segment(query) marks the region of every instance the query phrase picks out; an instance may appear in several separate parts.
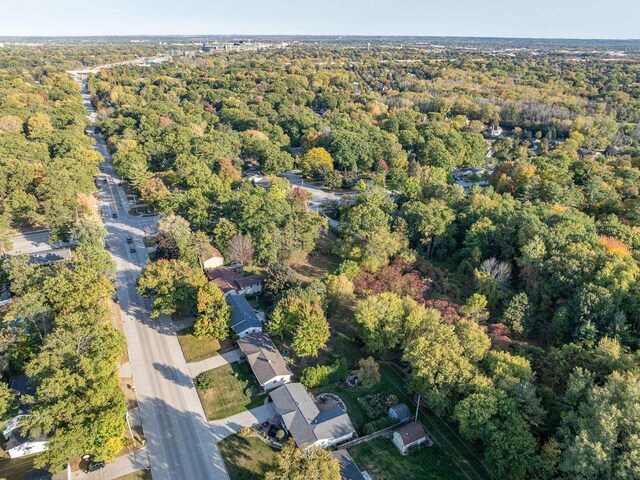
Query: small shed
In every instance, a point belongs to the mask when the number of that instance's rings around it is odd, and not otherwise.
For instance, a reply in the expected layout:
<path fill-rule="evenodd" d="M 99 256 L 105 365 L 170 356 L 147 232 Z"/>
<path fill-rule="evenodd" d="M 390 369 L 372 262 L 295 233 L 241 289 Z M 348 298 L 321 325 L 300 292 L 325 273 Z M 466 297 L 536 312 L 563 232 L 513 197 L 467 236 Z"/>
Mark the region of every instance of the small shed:
<path fill-rule="evenodd" d="M 423 426 L 418 422 L 413 421 L 403 426 L 394 431 L 392 439 L 393 443 L 397 447 L 401 454 L 406 455 L 411 447 L 427 442 L 428 438 Z"/>
<path fill-rule="evenodd" d="M 224 258 L 220 251 L 211 245 L 207 245 L 205 250 L 201 256 L 201 260 L 204 270 L 209 270 L 221 267 L 224 265 Z"/>
<path fill-rule="evenodd" d="M 398 404 L 393 406 L 389 408 L 388 414 L 390 418 L 403 422 L 409 420 L 411 417 L 411 413 L 407 405 L 403 403 Z"/>

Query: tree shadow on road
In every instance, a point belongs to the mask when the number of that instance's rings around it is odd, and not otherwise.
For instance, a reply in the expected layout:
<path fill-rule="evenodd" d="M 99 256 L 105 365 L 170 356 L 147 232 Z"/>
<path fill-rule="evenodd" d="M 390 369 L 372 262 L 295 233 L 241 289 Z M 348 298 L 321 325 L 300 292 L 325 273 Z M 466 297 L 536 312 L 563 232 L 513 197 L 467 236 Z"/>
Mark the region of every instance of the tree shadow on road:
<path fill-rule="evenodd" d="M 164 378 L 180 386 L 191 388 L 193 385 L 191 378 L 180 370 L 175 367 L 168 365 L 155 362 L 154 361 L 153 366 L 156 370 L 162 374 Z"/>

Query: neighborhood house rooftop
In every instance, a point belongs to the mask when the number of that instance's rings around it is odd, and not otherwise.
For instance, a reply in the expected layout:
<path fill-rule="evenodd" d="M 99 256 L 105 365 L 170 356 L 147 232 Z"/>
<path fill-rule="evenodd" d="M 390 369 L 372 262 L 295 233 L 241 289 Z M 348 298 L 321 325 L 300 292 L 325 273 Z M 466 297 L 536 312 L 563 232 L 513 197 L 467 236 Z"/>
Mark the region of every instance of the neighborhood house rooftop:
<path fill-rule="evenodd" d="M 238 340 L 238 346 L 244 354 L 256 378 L 261 386 L 266 384 L 276 377 L 292 375 L 282 356 L 276 348 L 268 334 L 261 332 L 255 333 L 251 333 Z"/>
<path fill-rule="evenodd" d="M 276 409 L 281 416 L 286 427 L 299 447 L 310 445 L 322 440 L 339 438 L 354 432 L 355 430 L 348 415 L 342 408 L 336 407 L 323 412 L 320 411 L 301 383 L 288 383 L 272 391 L 270 395 Z"/>
<path fill-rule="evenodd" d="M 240 334 L 250 328 L 262 328 L 262 322 L 258 317 L 256 313 L 252 308 L 244 296 L 240 295 L 230 295 L 226 297 L 227 303 L 232 307 L 231 322 L 231 328 L 236 334 Z"/>

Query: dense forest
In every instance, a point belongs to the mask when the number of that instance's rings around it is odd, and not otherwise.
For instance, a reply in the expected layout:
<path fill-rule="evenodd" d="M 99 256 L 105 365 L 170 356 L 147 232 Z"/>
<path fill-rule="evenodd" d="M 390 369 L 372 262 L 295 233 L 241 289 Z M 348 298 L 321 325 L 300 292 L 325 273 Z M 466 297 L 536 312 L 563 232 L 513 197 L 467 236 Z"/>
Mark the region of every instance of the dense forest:
<path fill-rule="evenodd" d="M 101 123 L 118 170 L 139 192 L 143 199 L 163 214 L 182 217 L 193 230 L 210 236 L 221 251 L 227 251 L 233 235 L 251 237 L 256 265 L 267 266 L 267 288 L 272 298 L 271 331 L 291 331 L 297 356 L 315 355 L 328 339 L 321 322 L 345 308 L 367 351 L 377 358 L 400 358 L 411 371 L 413 391 L 421 393 L 430 406 L 458 426 L 460 434 L 483 451 L 486 468 L 497 478 L 636 478 L 640 473 L 636 441 L 639 370 L 637 357 L 639 281 L 640 71 L 637 58 L 606 59 L 602 55 L 585 61 L 554 53 L 535 57 L 526 52 L 504 55 L 459 52 L 427 53 L 416 50 L 315 49 L 310 47 L 261 54 L 241 53 L 179 61 L 151 68 L 121 67 L 103 71 L 89 79 L 95 107 L 104 112 Z M 296 251 L 312 251 L 322 219 L 305 207 L 306 193 L 274 175 L 295 167 L 331 188 L 357 191 L 354 197 L 324 208 L 340 224 L 330 249 L 344 261 L 338 270 L 309 285 L 297 286 L 275 262 L 287 261 Z M 465 192 L 450 175 L 455 167 L 495 166 L 487 188 L 476 186 Z M 250 164 L 272 178 L 269 189 L 254 187 L 239 175 Z M 144 278 L 173 278 L 181 267 L 162 264 Z M 489 145 L 483 134 L 492 123 L 509 131 Z"/>
<path fill-rule="evenodd" d="M 552 51 L 534 55 L 525 50 L 498 53 L 480 50 L 364 49 L 302 45 L 295 48 L 196 56 L 151 66 L 117 66 L 89 76 L 88 86 L 115 166 L 146 205 L 161 215 L 156 236 L 156 261 L 147 265 L 137 287 L 142 294 L 154 297 L 154 314 L 187 311 L 197 317 L 200 336 L 226 337 L 229 313 L 218 290 L 208 285 L 200 267 L 200 254 L 210 241 L 230 259 L 265 272 L 265 302 L 272 334 L 291 339 L 292 355 L 306 365 L 321 352 L 344 318 L 358 335 L 353 341 L 367 356 L 401 365 L 411 378 L 410 388 L 478 450 L 491 477 L 508 479 L 639 478 L 640 310 L 640 59 L 633 55 L 612 58 L 597 52 L 582 57 Z M 31 429 L 61 438 L 43 461 L 58 466 L 70 456 L 91 450 L 100 458 L 112 458 L 122 438 L 122 400 L 116 384 L 115 361 L 122 352 L 122 340 L 104 320 L 114 270 L 101 245 L 104 234 L 89 205 L 99 158 L 85 134 L 85 115 L 75 83 L 46 57 L 28 64 L 28 52 L 0 58 L 0 187 L 4 249 L 10 229 L 51 227 L 54 237 L 81 241 L 69 262 L 35 270 L 19 258 L 11 260 L 8 275 L 16 300 L 6 312 L 2 352 L 5 374 L 26 370 L 36 385 Z M 318 250 L 321 237 L 329 254 L 339 257 L 339 267 L 310 282 L 297 281 L 287 263 Z M 303 177 L 337 193 L 343 200 L 324 203 L 321 213 L 309 208 L 309 194 L 280 175 L 296 167 Z M 460 167 L 487 167 L 486 186 L 461 187 L 452 174 Z M 105 423 L 98 434 L 84 430 L 95 414 Z M 245 178 L 256 171 L 269 180 L 264 189 Z M 84 415 L 65 416 L 81 397 Z M 499 125 L 505 132 L 493 139 L 486 129 Z M 311 365 L 303 373 L 308 382 L 319 370 Z M 7 388 L 6 413 L 16 409 Z M 73 64 L 85 62 L 84 51 Z"/>
<path fill-rule="evenodd" d="M 98 458 L 113 459 L 123 445 L 126 407 L 118 376 L 117 366 L 124 351 L 124 339 L 109 320 L 115 265 L 104 246 L 105 230 L 95 208 L 95 176 L 101 156 L 93 148 L 93 141 L 84 134 L 88 121 L 77 84 L 61 69 L 67 65 L 78 66 L 83 50 L 76 59 L 68 47 L 57 54 L 63 60 L 38 53 L 33 49 L 0 50 L 0 65 L 13 67 L 0 69 L 0 247 L 4 253 L 11 248 L 10 234 L 48 228 L 53 240 L 77 240 L 71 259 L 48 265 L 33 265 L 26 254 L 3 258 L 2 274 L 3 300 L 1 309 L 2 325 L 0 332 L 0 365 L 4 380 L 26 372 L 34 395 L 18 397 L 5 381 L 0 383 L 0 414 L 3 421 L 28 410 L 29 416 L 20 425 L 25 436 L 36 438 L 47 435 L 49 449 L 37 458 L 36 464 L 57 471 L 65 469 L 69 458 L 91 452 Z M 12 297 L 5 299 L 8 289 Z"/>

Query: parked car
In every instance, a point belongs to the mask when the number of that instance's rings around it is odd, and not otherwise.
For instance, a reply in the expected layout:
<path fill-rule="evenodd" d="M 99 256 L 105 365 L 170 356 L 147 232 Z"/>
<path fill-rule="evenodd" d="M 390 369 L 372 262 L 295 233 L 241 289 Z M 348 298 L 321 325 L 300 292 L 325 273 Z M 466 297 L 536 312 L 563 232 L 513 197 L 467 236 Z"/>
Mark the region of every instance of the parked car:
<path fill-rule="evenodd" d="M 135 253 L 136 251 L 135 247 L 132 246 L 130 249 L 131 254 L 132 253 Z"/>
<path fill-rule="evenodd" d="M 130 244 L 133 242 L 132 238 L 130 237 L 129 236 L 126 240 L 127 243 Z"/>
<path fill-rule="evenodd" d="M 87 473 L 94 472 L 101 469 L 105 467 L 106 463 L 103 461 L 99 461 L 95 462 L 91 461 L 84 469 L 84 472 Z"/>
<path fill-rule="evenodd" d="M 118 214 L 114 212 L 112 215 L 112 218 L 118 218 Z"/>

